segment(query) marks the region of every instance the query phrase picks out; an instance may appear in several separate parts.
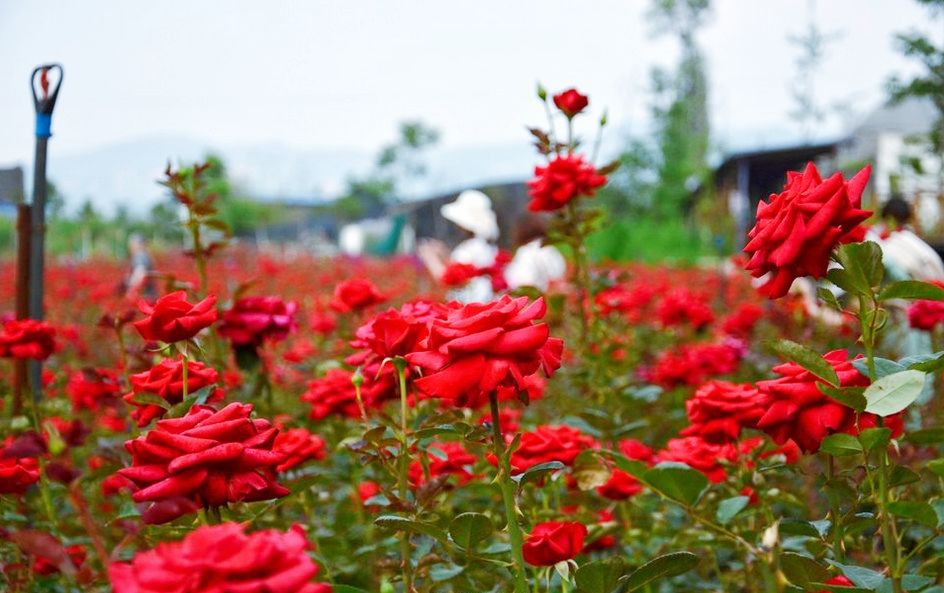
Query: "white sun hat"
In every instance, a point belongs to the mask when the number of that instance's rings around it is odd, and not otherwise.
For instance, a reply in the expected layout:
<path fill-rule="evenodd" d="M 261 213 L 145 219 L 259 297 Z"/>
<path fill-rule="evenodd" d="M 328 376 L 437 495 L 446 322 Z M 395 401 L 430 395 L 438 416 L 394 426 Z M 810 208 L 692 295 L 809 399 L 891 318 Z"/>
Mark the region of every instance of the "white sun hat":
<path fill-rule="evenodd" d="M 460 193 L 456 200 L 441 207 L 441 213 L 443 217 L 475 235 L 490 241 L 498 239 L 499 230 L 495 213 L 492 208 L 491 201 L 487 195 L 478 190 L 467 190 Z"/>

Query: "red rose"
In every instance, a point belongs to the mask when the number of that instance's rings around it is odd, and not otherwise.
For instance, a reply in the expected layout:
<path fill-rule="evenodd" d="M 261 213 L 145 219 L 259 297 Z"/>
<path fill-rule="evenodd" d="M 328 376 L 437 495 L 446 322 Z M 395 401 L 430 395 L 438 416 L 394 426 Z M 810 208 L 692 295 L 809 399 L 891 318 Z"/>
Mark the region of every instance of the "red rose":
<path fill-rule="evenodd" d="M 643 371 L 643 376 L 650 381 L 668 389 L 683 385 L 700 385 L 711 377 L 728 374 L 736 370 L 743 354 L 743 344 L 727 340 L 718 344 L 686 344 L 681 346 L 678 351 L 664 351 L 658 356 L 654 367 Z"/>
<path fill-rule="evenodd" d="M 872 214 L 860 208 L 861 196 L 870 176 L 871 169 L 868 165 L 847 182 L 839 171 L 823 182 L 814 163 L 809 163 L 803 173 L 789 171 L 783 193 L 771 195 L 768 203 L 759 202 L 755 227 L 748 233 L 749 241 L 743 250 L 752 256 L 746 267 L 754 277 L 771 276 L 759 291 L 771 298 L 779 298 L 786 294 L 795 279 L 804 276 L 823 277 L 826 273 L 832 250 Z"/>
<path fill-rule="evenodd" d="M 569 119 L 583 111 L 588 105 L 589 101 L 587 96 L 583 95 L 573 88 L 571 88 L 553 96 L 553 101 L 556 107 L 562 111 Z"/>
<path fill-rule="evenodd" d="M 377 495 L 381 492 L 380 486 L 376 483 L 372 481 L 365 481 L 358 484 L 357 491 L 359 499 L 364 502 Z"/>
<path fill-rule="evenodd" d="M 523 544 L 523 553 L 525 561 L 534 566 L 553 566 L 559 562 L 569 560 L 577 556 L 583 548 L 584 540 L 587 534 L 587 528 L 583 524 L 575 522 L 546 522 L 535 525 Z"/>
<path fill-rule="evenodd" d="M 756 428 L 757 422 L 766 412 L 771 401 L 769 395 L 761 394 L 752 384 L 735 384 L 724 381 L 715 380 L 707 383 L 698 388 L 692 398 L 686 401 L 686 411 L 691 425 L 680 432 L 682 436 L 700 436 L 709 441 L 716 442 L 725 442 L 737 440 L 743 428 Z"/>
<path fill-rule="evenodd" d="M 598 494 L 610 500 L 623 500 L 631 497 L 641 492 L 643 488 L 635 477 L 620 469 L 614 469 L 608 481 L 597 489 Z M 625 439 L 619 443 L 619 451 L 628 459 L 642 461 L 650 465 L 653 454 L 651 449 L 639 441 L 632 439 Z"/>
<path fill-rule="evenodd" d="M 55 336 L 56 332 L 51 326 L 43 322 L 30 319 L 10 320 L 3 323 L 3 327 L 0 333 L 0 358 L 37 359 L 41 360 L 49 357 L 56 350 Z"/>
<path fill-rule="evenodd" d="M 107 369 L 86 368 L 71 374 L 65 390 L 72 402 L 72 408 L 74 412 L 83 409 L 95 411 L 101 409 L 103 405 L 113 403 L 121 393 L 120 381 L 117 372 Z"/>
<path fill-rule="evenodd" d="M 823 583 L 827 585 L 832 585 L 844 587 L 853 587 L 856 585 L 846 577 L 842 575 L 836 575 Z M 818 592 L 819 593 L 832 593 L 828 590 L 825 589 Z"/>
<path fill-rule="evenodd" d="M 917 300 L 910 305 L 907 310 L 909 325 L 913 328 L 928 331 L 932 331 L 937 326 L 944 323 L 944 302 L 939 301 Z"/>
<path fill-rule="evenodd" d="M 19 452 L 9 447 L 15 440 L 8 436 L 4 448 L 0 449 L 0 494 L 10 494 L 19 496 L 23 495 L 28 487 L 38 481 L 40 476 L 38 462 L 34 457 L 21 456 L 25 451 Z M 37 452 L 46 449 L 40 441 L 36 448 Z"/>
<path fill-rule="evenodd" d="M 771 402 L 768 409 L 757 423 L 758 428 L 765 431 L 780 445 L 791 439 L 805 452 L 817 452 L 824 437 L 837 432 L 856 434 L 856 414 L 852 409 L 823 394 L 816 386 L 825 383 L 795 363 L 789 362 L 775 367 L 774 372 L 781 375 L 778 379 L 757 382 L 758 390 L 769 397 Z M 833 350 L 823 357 L 836 371 L 842 387 L 869 386 L 869 379 L 861 374 L 848 359 L 847 350 Z M 885 425 L 892 429 L 894 436 L 899 436 L 903 428 L 901 417 L 897 414 L 885 418 Z M 861 413 L 858 420 L 863 428 L 876 425 L 873 414 Z"/>
<path fill-rule="evenodd" d="M 232 308 L 224 313 L 222 317 L 219 333 L 230 340 L 234 345 L 241 346 L 247 345 L 258 346 L 265 340 L 280 341 L 296 328 L 295 314 L 298 306 L 292 301 L 286 302 L 277 297 L 269 296 L 267 297 L 244 297 L 235 302 Z"/>
<path fill-rule="evenodd" d="M 183 356 L 178 356 L 176 360 L 165 359 L 147 371 L 130 376 L 132 391 L 122 397 L 126 402 L 135 408 L 130 415 L 137 421 L 138 427 L 143 427 L 155 418 L 163 416 L 165 409 L 153 404 L 140 403 L 134 400 L 137 394 L 146 393 L 157 395 L 171 404 L 180 403 L 183 399 Z M 187 394 L 192 394 L 205 387 L 216 384 L 218 377 L 217 371 L 200 362 L 187 360 Z M 221 391 L 217 397 L 210 398 L 211 403 L 222 398 Z"/>
<path fill-rule="evenodd" d="M 714 315 L 707 303 L 704 295 L 695 293 L 685 288 L 678 288 L 670 291 L 661 299 L 656 307 L 656 313 L 662 326 L 666 328 L 684 324 L 691 325 L 696 331 L 714 322 Z"/>
<path fill-rule="evenodd" d="M 746 303 L 739 306 L 736 310 L 721 321 L 721 327 L 723 332 L 728 335 L 741 338 L 745 338 L 749 337 L 756 323 L 763 317 L 764 311 L 760 306 L 752 303 Z"/>
<path fill-rule="evenodd" d="M 336 368 L 328 370 L 324 376 L 308 383 L 307 389 L 301 396 L 301 400 L 312 405 L 308 416 L 314 420 L 321 420 L 328 416 L 335 415 L 351 418 L 360 418 L 361 414 L 358 406 L 355 387 L 352 382 L 353 372 Z M 363 403 L 368 410 L 382 402 L 397 390 L 396 379 L 392 366 L 387 364 L 379 377 L 369 372 L 363 373 L 364 381 L 360 390 Z"/>
<path fill-rule="evenodd" d="M 461 287 L 468 283 L 471 279 L 483 274 L 483 270 L 471 264 L 455 262 L 450 262 L 439 279 L 446 287 Z"/>
<path fill-rule="evenodd" d="M 217 312 L 215 308 L 216 296 L 210 296 L 194 305 L 186 301 L 187 295 L 185 291 L 176 291 L 160 298 L 152 305 L 142 300 L 138 306 L 148 317 L 133 323 L 142 337 L 146 340 L 170 343 L 187 340 L 193 337 L 203 329 L 211 325 L 217 318 Z"/>
<path fill-rule="evenodd" d="M 250 418 L 252 404 L 232 403 L 217 412 L 209 406 L 194 405 L 185 417 L 161 420 L 145 435 L 126 442 L 124 447 L 132 454 L 132 466 L 119 470 L 119 474 L 133 481 L 140 489 L 133 494 L 134 502 L 158 501 L 175 497 L 185 497 L 206 506 L 217 506 L 240 501 L 252 502 L 285 496 L 290 492 L 275 481 L 276 468 L 286 460 L 284 454 L 271 450 L 278 431 L 268 420 Z"/>
<path fill-rule="evenodd" d="M 246 534 L 243 525 L 229 522 L 213 526 L 201 526 L 186 535 L 180 542 L 161 542 L 154 549 L 137 553 L 131 562 L 113 562 L 108 568 L 110 581 L 115 593 L 168 593 L 173 592 L 212 593 L 216 592 L 263 593 L 317 593 L 324 590 L 319 584 L 311 583 L 311 579 L 318 573 L 318 567 L 310 558 L 307 552 L 309 545 L 300 527 L 296 526 L 285 532 L 272 529 Z"/>
<path fill-rule="evenodd" d="M 532 211 L 554 211 L 566 206 L 570 201 L 580 196 L 592 197 L 597 189 L 606 183 L 606 177 L 599 174 L 591 164 L 585 162 L 581 156 L 576 154 L 554 156 L 545 166 L 535 166 L 534 178 L 528 181 L 529 193 L 532 199 L 527 208 Z"/>
<path fill-rule="evenodd" d="M 512 454 L 510 460 L 512 469 L 517 473 L 522 472 L 537 464 L 553 461 L 558 461 L 569 466 L 582 451 L 599 446 L 594 439 L 574 428 L 567 426 L 539 426 L 534 431 L 522 433 L 519 445 Z M 493 458 L 489 460 L 494 462 Z"/>
<path fill-rule="evenodd" d="M 333 314 L 325 311 L 317 310 L 311 312 L 309 316 L 309 325 L 314 332 L 320 335 L 325 336 L 329 335 L 334 332 L 337 326 L 337 321 Z"/>
<path fill-rule="evenodd" d="M 406 355 L 408 362 L 424 369 L 424 376 L 413 383 L 426 396 L 443 398 L 459 406 L 478 407 L 488 400 L 489 394 L 500 387 L 526 389 L 525 377 L 536 373 L 542 368 L 549 377 L 560 365 L 563 343 L 560 339 L 549 337 L 549 327 L 540 320 L 547 310 L 543 297 L 529 304 L 527 297 L 512 298 L 506 295 L 497 300 L 487 303 L 454 304 L 444 319 L 434 319 L 431 323 L 425 350 Z"/>
<path fill-rule="evenodd" d="M 372 282 L 363 278 L 354 278 L 340 283 L 335 287 L 333 299 L 330 304 L 333 309 L 339 312 L 359 311 L 387 300 Z"/>
<path fill-rule="evenodd" d="M 56 558 L 48 558 L 41 555 L 36 555 L 33 567 L 33 572 L 37 574 L 46 576 L 59 573 L 60 572 L 59 563 Z M 84 547 L 80 545 L 73 545 L 62 548 L 69 560 L 75 568 L 81 568 L 85 561 L 86 557 L 86 551 Z"/>
<path fill-rule="evenodd" d="M 658 462 L 669 461 L 683 463 L 704 474 L 711 482 L 718 483 L 723 481 L 726 477 L 726 469 L 719 461 L 724 460 L 731 463 L 736 462 L 739 457 L 739 450 L 736 445 L 729 443 L 717 444 L 709 442 L 698 436 L 690 436 L 690 437 L 671 439 L 667 442 L 665 449 L 657 453 L 654 459 Z"/>
<path fill-rule="evenodd" d="M 432 443 L 428 448 L 436 453 L 426 453 L 429 474 L 431 478 L 453 475 L 458 476 L 459 484 L 465 484 L 474 477 L 470 470 L 477 460 L 475 456 L 469 453 L 460 443 L 450 442 L 446 443 Z M 411 463 L 409 470 L 409 477 L 412 484 L 418 487 L 426 482 L 425 471 L 421 462 L 417 460 Z"/>
<path fill-rule="evenodd" d="M 323 460 L 326 456 L 326 443 L 322 437 L 312 434 L 305 428 L 282 429 L 274 440 L 273 450 L 283 455 L 286 459 L 275 468 L 279 473 L 284 472 L 309 460 Z"/>

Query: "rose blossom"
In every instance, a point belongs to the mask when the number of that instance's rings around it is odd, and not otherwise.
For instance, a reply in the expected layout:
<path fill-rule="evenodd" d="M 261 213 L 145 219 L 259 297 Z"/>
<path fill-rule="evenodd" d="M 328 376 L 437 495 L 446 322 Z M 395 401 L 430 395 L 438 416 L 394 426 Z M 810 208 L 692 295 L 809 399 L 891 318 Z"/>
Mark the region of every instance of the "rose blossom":
<path fill-rule="evenodd" d="M 597 493 L 610 500 L 623 500 L 635 495 L 642 491 L 643 487 L 635 477 L 617 468 L 612 473 L 607 482 L 597 488 Z M 641 461 L 651 466 L 653 452 L 649 447 L 634 439 L 625 439 L 619 443 L 619 452 L 629 459 Z"/>
<path fill-rule="evenodd" d="M 592 164 L 586 163 L 579 154 L 567 154 L 553 157 L 545 166 L 536 166 L 534 172 L 534 178 L 528 181 L 528 185 L 531 201 L 527 208 L 532 211 L 552 211 L 560 209 L 579 196 L 592 197 L 597 189 L 606 183 L 606 177 L 598 173 Z"/>
<path fill-rule="evenodd" d="M 307 555 L 308 543 L 301 528 L 297 525 L 284 532 L 272 529 L 247 534 L 241 524 L 229 522 L 218 525 L 199 527 L 186 535 L 182 541 L 159 543 L 155 549 L 138 552 L 130 562 L 113 562 L 108 568 L 109 578 L 115 593 L 237 593 L 318 593 L 326 590 L 325 585 L 311 583 L 311 579 L 318 573 L 318 567 Z"/>
<path fill-rule="evenodd" d="M 857 434 L 855 411 L 832 399 L 819 390 L 818 385 L 826 385 L 823 381 L 796 363 L 789 362 L 773 368 L 780 378 L 757 382 L 757 389 L 770 399 L 770 405 L 757 424 L 758 428 L 766 432 L 780 445 L 791 439 L 806 453 L 817 452 L 824 437 L 837 432 Z M 842 387 L 866 387 L 871 382 L 852 365 L 846 350 L 833 350 L 823 357 L 836 371 Z M 900 414 L 885 418 L 886 426 L 892 429 L 894 437 L 901 434 L 903 426 Z M 875 418 L 873 414 L 863 413 L 859 415 L 859 425 L 864 428 L 875 425 Z"/>
<path fill-rule="evenodd" d="M 278 430 L 266 419 L 251 419 L 252 404 L 231 403 L 218 412 L 208 406 L 194 405 L 185 417 L 159 420 L 152 431 L 126 442 L 125 447 L 132 456 L 132 466 L 119 470 L 119 474 L 135 482 L 140 489 L 133 494 L 134 502 L 158 501 L 174 497 L 185 497 L 206 506 L 218 506 L 233 502 L 266 500 L 287 495 L 289 491 L 275 481 L 276 468 L 285 461 L 285 455 L 271 449 Z"/>
<path fill-rule="evenodd" d="M 699 387 L 694 394 L 686 403 L 686 411 L 691 425 L 680 432 L 682 436 L 700 436 L 711 442 L 723 442 L 736 440 L 740 435 L 742 428 L 756 428 L 757 422 L 766 412 L 771 402 L 769 395 L 760 393 L 752 384 L 738 384 L 717 380 L 713 380 Z"/>
<path fill-rule="evenodd" d="M 588 97 L 580 93 L 575 88 L 571 88 L 553 96 L 553 101 L 556 107 L 562 111 L 569 119 L 580 113 L 588 106 L 589 102 Z"/>
<path fill-rule="evenodd" d="M 453 475 L 457 476 L 460 484 L 466 484 L 474 475 L 468 470 L 476 461 L 476 457 L 471 454 L 459 443 L 449 442 L 445 443 L 431 443 L 427 449 L 436 451 L 436 453 L 426 453 L 429 472 L 431 478 Z M 425 483 L 425 474 L 423 464 L 418 460 L 412 462 L 409 468 L 409 480 L 415 486 L 419 486 Z"/>
<path fill-rule="evenodd" d="M 822 277 L 826 274 L 832 250 L 872 214 L 868 211 L 860 209 L 861 196 L 869 179 L 871 168 L 866 166 L 847 182 L 839 171 L 823 182 L 814 163 L 809 163 L 803 172 L 788 172 L 786 185 L 780 194 L 772 194 L 767 203 L 761 201 L 757 207 L 756 225 L 748 234 L 749 241 L 743 250 L 752 256 L 746 267 L 754 277 L 771 276 L 759 291 L 771 298 L 779 298 L 785 295 L 796 278 L 805 276 Z"/>
<path fill-rule="evenodd" d="M 424 369 L 424 377 L 413 381 L 418 390 L 426 396 L 443 398 L 459 406 L 478 407 L 488 400 L 489 394 L 501 387 L 523 390 L 527 388 L 524 378 L 543 369 L 548 377 L 559 367 L 563 346 L 562 340 L 550 337 L 548 325 L 540 321 L 546 312 L 546 302 L 541 298 L 529 303 L 527 297 L 513 298 L 506 295 L 489 303 L 454 304 L 444 319 L 435 319 L 430 323 L 429 336 L 425 343 L 426 350 L 407 354 L 406 361 Z"/>
<path fill-rule="evenodd" d="M 928 331 L 932 331 L 935 327 L 944 323 L 944 302 L 927 300 L 916 300 L 907 308 L 907 313 L 909 324 L 912 328 Z M 940 285 L 942 284 L 934 281 L 934 284 Z"/>
<path fill-rule="evenodd" d="M 132 324 L 145 340 L 149 340 L 170 343 L 188 340 L 217 320 L 217 312 L 215 308 L 216 297 L 212 295 L 195 304 L 189 304 L 186 291 L 176 291 L 160 298 L 152 305 L 142 300 L 137 306 L 148 316 Z"/>
<path fill-rule="evenodd" d="M 38 481 L 40 476 L 38 462 L 35 457 L 21 456 L 23 452 L 18 452 L 10 446 L 14 443 L 13 437 L 7 437 L 4 448 L 0 449 L 0 494 L 23 495 L 28 487 Z M 39 442 L 39 450 L 46 448 Z"/>
<path fill-rule="evenodd" d="M 72 373 L 66 386 L 66 391 L 72 402 L 72 408 L 74 412 L 83 409 L 96 411 L 102 408 L 104 404 L 113 403 L 120 394 L 121 388 L 118 373 L 109 369 L 86 368 Z"/>
<path fill-rule="evenodd" d="M 323 460 L 326 456 L 326 444 L 323 438 L 318 435 L 312 434 L 305 428 L 293 428 L 289 429 L 281 429 L 273 444 L 273 450 L 285 456 L 285 461 L 277 466 L 276 470 L 281 473 L 297 466 L 309 460 Z"/>
<path fill-rule="evenodd" d="M 686 324 L 690 325 L 697 330 L 701 329 L 710 324 L 714 321 L 714 314 L 708 304 L 704 295 L 695 293 L 685 288 L 676 288 L 665 294 L 656 306 L 656 312 L 661 324 L 665 328 Z"/>
<path fill-rule="evenodd" d="M 337 415 L 350 418 L 360 418 L 361 414 L 358 406 L 355 387 L 352 381 L 353 373 L 344 369 L 333 368 L 328 370 L 323 377 L 310 381 L 300 399 L 312 405 L 308 416 L 314 420 L 320 420 L 332 415 Z M 363 373 L 363 383 L 360 389 L 362 401 L 367 410 L 379 405 L 397 389 L 395 373 L 390 365 L 386 365 L 379 377 L 367 372 Z"/>
<path fill-rule="evenodd" d="M 522 433 L 519 445 L 511 455 L 510 461 L 513 471 L 520 473 L 538 464 L 553 461 L 558 461 L 569 466 L 582 451 L 599 446 L 595 440 L 591 437 L 574 428 L 567 426 L 539 426 L 533 431 Z M 490 461 L 494 462 L 494 457 L 490 456 Z"/>
<path fill-rule="evenodd" d="M 655 457 L 656 462 L 670 461 L 684 463 L 693 469 L 701 472 L 713 483 L 723 482 L 726 477 L 726 468 L 719 462 L 723 460 L 731 463 L 736 462 L 739 456 L 738 448 L 734 444 L 728 443 L 717 444 L 708 442 L 699 436 L 690 436 L 682 438 L 670 439 L 667 443 L 665 449 L 657 453 Z"/>
<path fill-rule="evenodd" d="M 272 296 L 243 297 L 234 303 L 233 307 L 222 315 L 219 333 L 230 340 L 235 346 L 260 346 L 264 340 L 281 341 L 298 326 L 295 320 L 297 304 L 291 301 L 285 302 L 280 298 Z"/>
<path fill-rule="evenodd" d="M 523 544 L 523 553 L 525 561 L 534 566 L 553 566 L 559 562 L 569 560 L 577 556 L 582 551 L 587 531 L 586 525 L 576 522 L 546 522 L 535 525 Z"/>
<path fill-rule="evenodd" d="M 363 278 L 353 278 L 340 283 L 335 288 L 333 298 L 330 305 L 335 311 L 342 312 L 359 311 L 387 300 L 371 281 Z"/>
<path fill-rule="evenodd" d="M 135 395 L 143 393 L 149 393 L 159 396 L 171 404 L 180 403 L 183 399 L 183 356 L 178 356 L 176 360 L 165 359 L 147 371 L 131 375 L 130 380 L 132 391 L 122 397 L 130 405 L 135 407 L 130 416 L 136 420 L 139 427 L 145 426 L 154 418 L 163 416 L 165 410 L 158 405 L 135 402 Z M 218 379 L 217 371 L 197 361 L 187 360 L 187 392 L 191 395 L 203 388 L 215 384 Z M 222 398 L 222 391 L 207 400 L 212 403 Z"/>
<path fill-rule="evenodd" d="M 42 360 L 49 357 L 56 350 L 55 335 L 55 329 L 43 322 L 31 319 L 24 319 L 20 320 L 9 320 L 3 323 L 2 331 L 0 331 L 0 358 L 38 359 Z"/>

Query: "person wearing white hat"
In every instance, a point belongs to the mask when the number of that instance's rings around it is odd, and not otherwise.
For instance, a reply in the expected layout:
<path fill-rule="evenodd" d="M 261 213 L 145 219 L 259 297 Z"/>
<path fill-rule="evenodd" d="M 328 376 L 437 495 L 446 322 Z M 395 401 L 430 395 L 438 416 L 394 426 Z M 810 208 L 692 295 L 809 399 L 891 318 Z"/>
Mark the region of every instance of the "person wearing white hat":
<path fill-rule="evenodd" d="M 452 222 L 468 233 L 469 237 L 456 246 L 447 257 L 445 245 L 438 241 L 428 240 L 419 243 L 417 253 L 433 276 L 438 279 L 442 278 L 449 263 L 469 264 L 478 268 L 488 268 L 494 264 L 498 251 L 494 243 L 498 239 L 499 231 L 496 216 L 488 196 L 478 190 L 467 190 L 460 193 L 456 200 L 442 206 L 440 211 L 443 217 Z M 465 286 L 450 293 L 451 297 L 462 302 L 488 302 L 493 296 L 492 284 L 489 276 L 478 276 L 470 280 Z"/>

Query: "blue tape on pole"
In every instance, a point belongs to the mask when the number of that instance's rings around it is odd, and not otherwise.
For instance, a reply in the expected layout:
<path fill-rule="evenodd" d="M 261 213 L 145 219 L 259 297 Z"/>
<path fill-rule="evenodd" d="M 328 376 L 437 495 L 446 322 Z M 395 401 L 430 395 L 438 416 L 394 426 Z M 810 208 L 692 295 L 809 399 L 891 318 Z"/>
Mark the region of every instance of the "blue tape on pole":
<path fill-rule="evenodd" d="M 51 135 L 51 114 L 46 114 L 38 113 L 36 116 L 36 122 L 35 133 L 36 137 L 40 137 L 49 138 Z"/>

